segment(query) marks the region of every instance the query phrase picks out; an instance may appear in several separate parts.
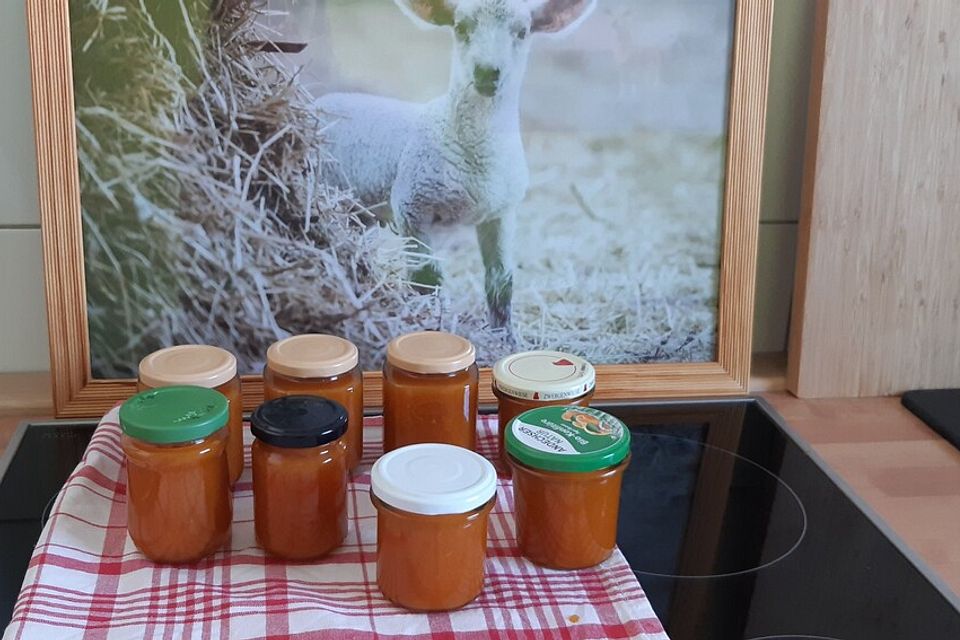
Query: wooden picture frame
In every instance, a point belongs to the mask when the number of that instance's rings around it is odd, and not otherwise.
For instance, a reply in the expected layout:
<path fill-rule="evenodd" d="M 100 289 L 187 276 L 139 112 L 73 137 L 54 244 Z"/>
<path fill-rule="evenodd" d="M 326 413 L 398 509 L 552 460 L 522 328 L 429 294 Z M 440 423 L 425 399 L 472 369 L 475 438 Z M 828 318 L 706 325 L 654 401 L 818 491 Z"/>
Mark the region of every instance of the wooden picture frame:
<path fill-rule="evenodd" d="M 745 395 L 749 376 L 767 84 L 773 0 L 739 0 L 736 4 L 730 85 L 717 324 L 716 361 L 701 363 L 606 365 L 598 367 L 597 399 L 601 401 L 634 399 Z M 26 0 L 31 66 L 48 323 L 55 412 L 58 417 L 95 417 L 135 391 L 135 381 L 94 379 L 91 371 L 85 281 L 68 1 L 64 0 Z M 365 372 L 365 405 L 376 408 L 381 402 L 380 372 Z M 248 410 L 262 400 L 262 384 L 258 376 L 244 377 L 244 405 Z M 481 403 L 493 402 L 488 369 L 481 376 Z"/>

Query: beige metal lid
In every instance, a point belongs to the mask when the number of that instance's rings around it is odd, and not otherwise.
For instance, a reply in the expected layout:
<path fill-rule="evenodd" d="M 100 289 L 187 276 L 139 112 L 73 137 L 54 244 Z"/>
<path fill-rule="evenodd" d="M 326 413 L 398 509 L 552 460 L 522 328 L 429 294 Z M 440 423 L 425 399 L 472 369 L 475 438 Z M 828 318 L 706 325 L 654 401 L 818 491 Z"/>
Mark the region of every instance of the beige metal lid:
<path fill-rule="evenodd" d="M 291 337 L 272 343 L 267 352 L 267 364 L 270 369 L 278 374 L 299 378 L 319 378 L 336 376 L 348 372 L 357 366 L 359 357 L 358 350 L 354 344 L 347 340 L 336 336 L 320 334 L 306 334 Z"/>
<path fill-rule="evenodd" d="M 159 350 L 143 358 L 139 365 L 139 378 L 144 385 L 154 388 L 175 385 L 190 385 L 213 388 L 228 382 L 237 375 L 237 362 L 235 356 L 222 348 L 204 345 L 180 345 Z"/>
<path fill-rule="evenodd" d="M 514 398 L 540 401 L 555 401 L 574 398 L 585 394 L 594 388 L 596 379 L 595 368 L 586 360 L 574 355 L 556 351 L 531 351 L 511 355 L 500 360 L 493 366 L 493 382 L 496 389 L 505 394 Z"/>
<path fill-rule="evenodd" d="M 410 372 L 426 374 L 442 374 L 456 372 L 467 368 L 474 364 L 476 357 L 475 349 L 471 342 L 464 338 L 453 334 L 435 331 L 425 331 L 405 335 L 394 339 L 387 345 L 387 360 L 390 364 Z"/>

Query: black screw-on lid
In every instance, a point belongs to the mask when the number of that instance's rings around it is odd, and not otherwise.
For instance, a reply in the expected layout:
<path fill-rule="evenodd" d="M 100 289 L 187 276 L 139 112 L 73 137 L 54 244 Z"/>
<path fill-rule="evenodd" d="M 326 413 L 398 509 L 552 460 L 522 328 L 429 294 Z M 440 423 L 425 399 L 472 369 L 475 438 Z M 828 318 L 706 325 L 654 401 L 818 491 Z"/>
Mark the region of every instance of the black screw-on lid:
<path fill-rule="evenodd" d="M 270 445 L 287 448 L 307 448 L 327 444 L 341 437 L 347 430 L 348 415 L 346 409 L 338 403 L 321 397 L 304 395 L 281 397 L 261 404 L 251 416 L 251 430 L 255 437 Z"/>

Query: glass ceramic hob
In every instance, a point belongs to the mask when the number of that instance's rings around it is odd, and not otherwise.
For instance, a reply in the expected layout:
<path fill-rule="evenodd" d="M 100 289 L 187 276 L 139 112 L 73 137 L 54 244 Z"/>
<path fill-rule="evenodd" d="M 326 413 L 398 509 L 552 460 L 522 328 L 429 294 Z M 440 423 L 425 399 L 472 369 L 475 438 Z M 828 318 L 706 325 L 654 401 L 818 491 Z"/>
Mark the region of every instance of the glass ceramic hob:
<path fill-rule="evenodd" d="M 717 402 L 645 403 L 602 407 L 624 420 L 632 428 L 632 462 L 624 477 L 618 542 L 672 640 L 836 639 L 841 640 L 960 639 L 960 601 L 927 572 L 879 521 L 757 400 Z M 7 623 L 33 547 L 52 499 L 80 458 L 95 426 L 90 423 L 37 423 L 18 431 L 5 456 L 6 470 L 0 485 L 0 625 Z"/>

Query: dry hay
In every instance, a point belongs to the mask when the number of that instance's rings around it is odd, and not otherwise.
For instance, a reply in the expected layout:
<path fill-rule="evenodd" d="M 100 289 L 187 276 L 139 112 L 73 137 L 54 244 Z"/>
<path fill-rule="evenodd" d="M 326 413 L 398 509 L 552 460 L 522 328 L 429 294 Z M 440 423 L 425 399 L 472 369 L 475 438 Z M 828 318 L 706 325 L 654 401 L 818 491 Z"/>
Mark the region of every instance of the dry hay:
<path fill-rule="evenodd" d="M 464 329 L 464 318 L 445 323 L 437 295 L 417 294 L 405 280 L 406 269 L 420 260 L 418 250 L 386 230 L 364 223 L 364 211 L 345 194 L 321 182 L 323 122 L 295 77 L 254 44 L 269 39 L 254 23 L 258 10 L 243 2 L 226 12 L 215 25 L 207 21 L 205 3 L 181 1 L 173 26 L 168 5 L 158 22 L 159 10 L 141 2 L 73 1 L 78 124 L 90 329 L 95 376 L 132 376 L 139 358 L 157 347 L 180 343 L 218 344 L 237 354 L 245 371 L 257 368 L 269 343 L 294 332 L 334 332 L 357 343 L 367 369 L 378 365 L 388 338 L 416 328 Z M 484 323 L 479 317 L 465 327 L 473 330 Z"/>

